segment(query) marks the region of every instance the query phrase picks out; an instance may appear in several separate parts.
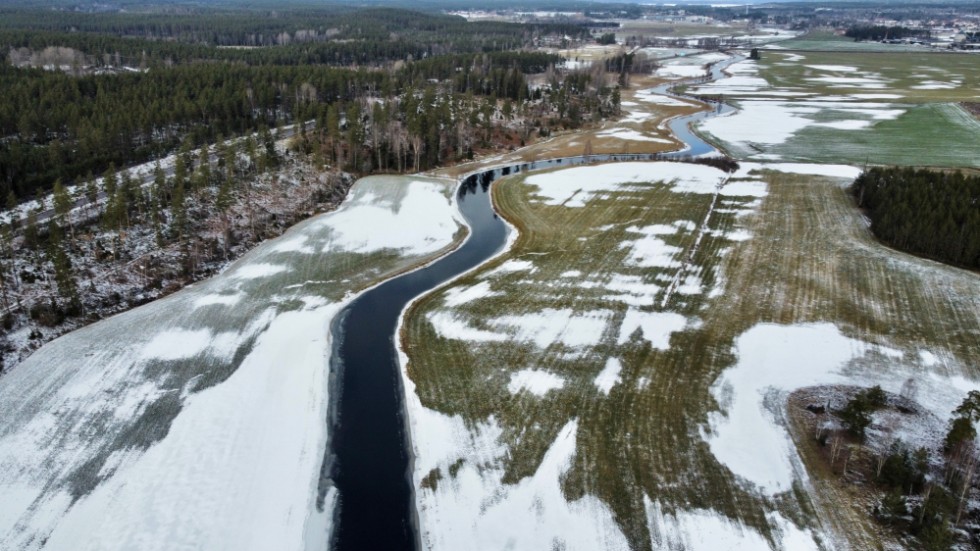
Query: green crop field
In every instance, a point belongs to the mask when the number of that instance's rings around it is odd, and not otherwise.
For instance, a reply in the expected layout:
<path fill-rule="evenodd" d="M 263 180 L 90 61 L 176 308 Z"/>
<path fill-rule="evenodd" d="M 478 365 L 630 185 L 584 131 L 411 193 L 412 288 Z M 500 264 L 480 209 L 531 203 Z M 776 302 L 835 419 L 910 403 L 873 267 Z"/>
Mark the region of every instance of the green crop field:
<path fill-rule="evenodd" d="M 850 38 L 827 31 L 813 31 L 802 36 L 778 43 L 783 48 L 797 50 L 826 50 L 846 52 L 867 52 L 871 51 L 886 52 L 913 52 L 922 51 L 925 47 L 912 45 L 893 45 L 867 41 L 857 42 Z"/>
<path fill-rule="evenodd" d="M 960 104 L 980 98 L 980 57 L 965 53 L 785 52 L 765 50 L 760 61 L 735 65 L 733 77 L 693 88 L 694 93 L 721 96 L 741 109 L 732 116 L 705 122 L 699 130 L 730 154 L 741 159 L 846 163 L 861 165 L 865 163 L 968 168 L 980 167 L 977 145 L 980 140 L 980 121 Z"/>

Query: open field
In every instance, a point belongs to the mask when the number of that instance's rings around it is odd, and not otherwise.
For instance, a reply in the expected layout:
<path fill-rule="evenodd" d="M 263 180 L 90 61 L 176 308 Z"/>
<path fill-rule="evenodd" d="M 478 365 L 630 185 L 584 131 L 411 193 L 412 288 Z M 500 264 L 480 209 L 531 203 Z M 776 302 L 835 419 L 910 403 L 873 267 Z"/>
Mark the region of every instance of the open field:
<path fill-rule="evenodd" d="M 895 44 L 884 44 L 868 41 L 856 42 L 851 38 L 834 34 L 829 31 L 812 31 L 802 36 L 779 43 L 778 48 L 782 48 L 798 50 L 823 50 L 839 52 L 920 52 L 928 49 L 922 46 Z"/>
<path fill-rule="evenodd" d="M 662 21 L 642 19 L 627 19 L 619 21 L 621 26 L 614 31 L 619 42 L 634 38 L 638 39 L 655 38 L 670 40 L 679 39 L 693 39 L 708 37 L 752 39 L 760 41 L 785 40 L 794 35 L 782 29 L 750 26 L 742 22 L 723 23 L 719 22 L 702 23 L 687 21 L 682 22 Z"/>
<path fill-rule="evenodd" d="M 841 54 L 765 51 L 761 62 L 742 62 L 729 67 L 731 77 L 691 88 L 691 92 L 724 97 L 741 109 L 731 116 L 711 120 L 699 127 L 701 132 L 714 138 L 729 154 L 743 159 L 895 164 L 948 167 L 979 167 L 975 144 L 980 134 L 980 122 L 957 103 L 980 96 L 980 58 L 967 54 Z"/>
<path fill-rule="evenodd" d="M 287 549 L 326 548 L 333 509 L 331 494 L 317 508 L 321 464 L 326 450 L 331 322 L 356 292 L 442 254 L 464 236 L 453 203 L 455 181 L 412 177 L 376 177 L 359 180 L 341 209 L 308 220 L 253 250 L 218 276 L 151 303 L 91 325 L 48 343 L 0 380 L 0 549 L 163 549 L 186 548 Z"/>
<path fill-rule="evenodd" d="M 892 96 L 884 99 L 899 99 L 903 102 L 944 102 L 973 101 L 980 96 L 980 55 L 965 53 L 873 53 L 863 52 L 831 53 L 825 52 L 785 53 L 777 51 L 762 51 L 762 59 L 759 63 L 760 76 L 779 89 L 800 90 L 816 95 L 887 94 Z"/>
<path fill-rule="evenodd" d="M 795 387 L 826 383 L 879 384 L 895 392 L 910 375 L 923 380 L 922 404 L 944 417 L 980 375 L 980 282 L 977 275 L 892 251 L 875 242 L 841 186 L 856 168 L 812 165 L 749 165 L 725 184 L 725 174 L 706 167 L 653 163 L 584 167 L 500 181 L 494 191 L 499 210 L 522 232 L 510 251 L 487 266 L 420 300 L 407 316 L 402 336 L 407 358 L 405 374 L 416 459 L 415 479 L 424 544 L 435 549 L 449 549 L 476 538 L 540 547 L 650 549 L 686 543 L 688 549 L 709 549 L 723 538 L 755 549 L 769 542 L 786 549 L 816 548 L 818 542 L 866 548 L 876 535 L 857 509 L 845 524 L 830 515 L 795 452 L 783 424 L 782 400 Z"/>

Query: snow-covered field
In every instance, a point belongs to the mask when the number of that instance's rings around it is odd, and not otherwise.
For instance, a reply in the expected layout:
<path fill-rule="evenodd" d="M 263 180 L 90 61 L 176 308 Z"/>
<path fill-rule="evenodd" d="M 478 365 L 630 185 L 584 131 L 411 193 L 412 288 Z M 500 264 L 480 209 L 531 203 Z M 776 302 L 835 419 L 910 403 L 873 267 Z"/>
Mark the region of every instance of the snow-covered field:
<path fill-rule="evenodd" d="M 333 503 L 330 495 L 323 510 L 316 507 L 318 482 L 327 439 L 329 328 L 331 320 L 359 291 L 396 272 L 435 257 L 460 237 L 462 229 L 453 203 L 454 181 L 421 178 L 375 177 L 359 181 L 340 210 L 305 221 L 278 239 L 258 247 L 221 275 L 153 303 L 81 329 L 49 343 L 0 380 L 0 549 L 326 549 Z"/>

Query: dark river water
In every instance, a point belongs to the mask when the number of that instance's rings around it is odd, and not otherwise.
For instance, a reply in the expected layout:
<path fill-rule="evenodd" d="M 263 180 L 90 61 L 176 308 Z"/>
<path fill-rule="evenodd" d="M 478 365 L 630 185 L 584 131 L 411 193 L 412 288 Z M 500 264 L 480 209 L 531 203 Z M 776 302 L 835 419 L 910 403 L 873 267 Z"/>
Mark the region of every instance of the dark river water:
<path fill-rule="evenodd" d="M 687 146 L 683 151 L 660 155 L 632 154 L 563 158 L 500 167 L 464 177 L 458 191 L 459 208 L 471 228 L 470 236 L 457 250 L 428 266 L 388 281 L 366 292 L 344 310 L 333 325 L 334 347 L 330 363 L 334 380 L 330 394 L 335 404 L 331 417 L 331 440 L 322 471 L 318 505 L 324 508 L 324 499 L 332 485 L 340 493 L 331 546 L 335 551 L 414 551 L 418 546 L 411 472 L 410 443 L 402 400 L 403 391 L 394 339 L 399 317 L 408 302 L 440 284 L 479 265 L 501 250 L 506 241 L 508 229 L 492 209 L 489 194 L 490 184 L 500 177 L 515 173 L 595 162 L 622 161 L 643 161 L 701 155 L 716 151 L 689 129 L 692 122 L 731 110 L 725 105 L 714 110 L 671 120 L 670 127 Z M 718 67 L 712 76 L 721 74 Z"/>

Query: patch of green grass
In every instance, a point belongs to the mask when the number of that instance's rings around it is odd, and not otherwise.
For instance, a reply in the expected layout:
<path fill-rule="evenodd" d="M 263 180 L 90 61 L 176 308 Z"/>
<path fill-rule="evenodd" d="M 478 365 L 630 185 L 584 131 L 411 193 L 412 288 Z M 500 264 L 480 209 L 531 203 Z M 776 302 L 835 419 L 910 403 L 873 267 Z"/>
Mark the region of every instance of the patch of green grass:
<path fill-rule="evenodd" d="M 782 144 L 769 147 L 765 152 L 779 154 L 780 158 L 825 163 L 843 163 L 860 165 L 864 163 L 915 166 L 958 167 L 980 167 L 977 143 L 980 138 L 980 122 L 955 104 L 927 104 L 914 106 L 894 120 L 880 121 L 866 129 L 842 130 L 817 126 L 807 127 Z"/>
<path fill-rule="evenodd" d="M 763 96 L 770 91 L 776 100 L 793 105 L 802 117 L 814 121 L 779 144 L 722 144 L 733 155 L 748 159 L 771 159 L 773 154 L 784 160 L 861 164 L 865 163 L 946 167 L 980 167 L 976 144 L 980 136 L 980 122 L 956 103 L 974 99 L 980 87 L 980 67 L 975 56 L 955 53 L 932 54 L 918 53 L 890 54 L 871 52 L 828 53 L 824 52 L 785 53 L 767 50 L 758 64 L 758 74 L 772 86 L 756 91 Z M 898 118 L 876 120 L 873 109 L 906 109 Z M 837 128 L 821 123 L 864 120 L 872 123 L 864 128 Z M 761 98 L 754 92 L 741 98 L 745 102 Z M 740 98 L 738 91 L 727 95 L 737 104 Z M 801 96 L 789 98 L 778 95 L 787 91 Z"/>
<path fill-rule="evenodd" d="M 804 52 L 782 53 L 778 51 L 765 51 L 759 64 L 760 75 L 776 88 L 789 88 L 824 95 L 836 95 L 856 93 L 902 95 L 901 102 L 947 102 L 974 101 L 980 89 L 980 66 L 975 55 L 959 53 L 922 53 L 912 52 L 896 54 L 876 52 Z M 862 88 L 858 85 L 843 87 L 840 82 L 822 82 L 816 79 L 825 76 L 854 77 L 870 76 L 882 80 L 885 86 L 881 88 Z M 815 68 L 810 66 L 852 66 L 856 71 L 838 72 Z M 946 83 L 950 88 L 933 89 L 933 83 Z"/>
<path fill-rule="evenodd" d="M 838 35 L 828 31 L 814 31 L 799 37 L 778 43 L 781 47 L 796 50 L 828 50 L 838 52 L 877 52 L 890 53 L 921 52 L 924 48 L 920 46 L 906 45 L 893 45 L 867 41 L 857 42 L 850 38 Z"/>

